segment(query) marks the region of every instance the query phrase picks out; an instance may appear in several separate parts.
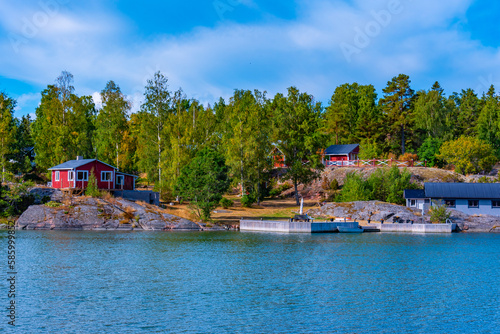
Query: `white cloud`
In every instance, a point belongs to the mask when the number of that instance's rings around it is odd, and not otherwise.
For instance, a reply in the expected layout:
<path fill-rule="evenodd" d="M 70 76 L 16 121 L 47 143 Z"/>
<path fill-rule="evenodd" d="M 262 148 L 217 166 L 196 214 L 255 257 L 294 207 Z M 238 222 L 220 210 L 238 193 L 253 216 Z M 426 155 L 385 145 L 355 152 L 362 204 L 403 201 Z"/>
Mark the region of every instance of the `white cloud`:
<path fill-rule="evenodd" d="M 175 36 L 160 36 L 147 40 L 136 40 L 118 13 L 88 11 L 76 14 L 62 9 L 37 36 L 23 43 L 20 53 L 15 53 L 7 39 L 0 39 L 0 59 L 4 65 L 0 71 L 1 75 L 41 85 L 52 83 L 62 69 L 74 73 L 78 93 L 94 96 L 108 80 L 114 80 L 133 103 L 133 112 L 139 109 L 146 80 L 159 70 L 168 77 L 171 90 L 182 86 L 187 96 L 198 98 L 202 103 L 216 102 L 219 96 L 229 97 L 235 88 L 267 90 L 270 95 L 294 85 L 326 102 L 337 85 L 347 82 L 373 83 L 380 91 L 387 81 L 399 73 L 409 74 L 417 89 L 427 89 L 437 79 L 448 92 L 459 89 L 478 86 L 481 78 L 500 78 L 500 54 L 498 50 L 484 47 L 456 28 L 453 22 L 463 20 L 472 0 L 417 1 L 399 0 L 356 1 L 351 5 L 339 0 L 309 1 L 299 1 L 300 10 L 298 19 L 292 21 L 272 20 L 257 24 L 240 24 L 224 22 L 213 28 L 199 27 L 186 34 Z M 348 62 L 341 48 L 342 43 L 351 45 L 357 50 Z M 19 20 L 3 19 L 0 24 L 5 27 L 19 27 Z M 359 45 L 360 34 L 367 34 L 368 44 Z M 380 21 L 380 14 L 390 12 L 388 22 Z M 399 2 L 398 9 L 390 11 L 395 2 Z M 27 18 L 34 14 L 32 10 L 26 12 Z M 6 8 L 13 11 L 17 5 Z M 252 1 L 245 5 L 256 6 Z"/>

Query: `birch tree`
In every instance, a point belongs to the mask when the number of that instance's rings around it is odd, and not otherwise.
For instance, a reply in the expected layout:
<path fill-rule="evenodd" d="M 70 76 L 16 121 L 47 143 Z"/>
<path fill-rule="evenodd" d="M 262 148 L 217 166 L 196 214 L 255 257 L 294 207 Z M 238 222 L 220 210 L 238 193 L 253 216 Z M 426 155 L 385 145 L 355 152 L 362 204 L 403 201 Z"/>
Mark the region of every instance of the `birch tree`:
<path fill-rule="evenodd" d="M 145 100 L 141 107 L 141 111 L 146 114 L 144 119 L 143 119 L 139 146 L 149 146 L 154 145 L 156 152 L 156 162 L 153 164 L 157 170 L 157 186 L 160 191 L 160 196 L 163 181 L 162 176 L 162 153 L 165 147 L 165 143 L 163 130 L 168 120 L 168 116 L 170 112 L 171 93 L 168 89 L 168 79 L 158 71 L 154 74 L 153 78 L 148 80 L 145 89 L 144 96 Z M 147 164 L 151 165 L 151 162 L 143 161 L 142 165 Z M 146 156 L 142 159 L 150 160 Z"/>

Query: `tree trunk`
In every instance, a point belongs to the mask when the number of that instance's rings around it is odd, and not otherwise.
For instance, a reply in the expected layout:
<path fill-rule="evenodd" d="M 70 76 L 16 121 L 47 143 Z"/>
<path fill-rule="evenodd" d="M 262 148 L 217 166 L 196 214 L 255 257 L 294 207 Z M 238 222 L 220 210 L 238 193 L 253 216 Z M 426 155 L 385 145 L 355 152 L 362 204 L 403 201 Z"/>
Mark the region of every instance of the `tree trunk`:
<path fill-rule="evenodd" d="M 299 195 L 298 192 L 298 181 L 296 180 L 294 180 L 294 188 L 295 192 L 296 204 L 299 205 L 300 205 Z"/>
<path fill-rule="evenodd" d="M 402 153 L 404 156 L 405 152 L 405 135 L 404 126 L 401 127 L 402 144 Z"/>
<path fill-rule="evenodd" d="M 116 166 L 119 171 L 119 145 L 120 144 L 116 143 L 116 164 L 117 162 Z"/>

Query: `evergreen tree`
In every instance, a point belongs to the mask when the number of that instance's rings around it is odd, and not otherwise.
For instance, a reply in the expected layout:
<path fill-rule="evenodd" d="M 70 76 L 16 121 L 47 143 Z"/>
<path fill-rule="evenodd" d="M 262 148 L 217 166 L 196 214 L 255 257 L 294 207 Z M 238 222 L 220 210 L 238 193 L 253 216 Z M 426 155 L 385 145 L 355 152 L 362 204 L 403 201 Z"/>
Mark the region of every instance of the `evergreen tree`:
<path fill-rule="evenodd" d="M 477 123 L 477 133 L 479 138 L 485 141 L 491 145 L 496 152 L 497 156 L 500 156 L 500 138 L 499 115 L 500 110 L 499 99 L 495 92 L 494 86 L 492 84 L 487 93 L 483 98 L 484 105 L 479 115 Z"/>
<path fill-rule="evenodd" d="M 388 143 L 392 150 L 395 151 L 398 146 L 394 140 L 395 138 L 399 137 L 401 145 L 400 145 L 402 154 L 405 154 L 406 145 L 409 141 L 408 132 L 411 128 L 411 123 L 413 108 L 414 91 L 410 87 L 410 80 L 408 75 L 401 74 L 387 83 L 387 87 L 383 89 L 384 97 L 380 99 L 379 104 L 385 117 L 386 117 L 390 132 L 389 142 Z"/>
<path fill-rule="evenodd" d="M 298 183 L 307 184 L 319 176 L 319 173 L 324 167 L 321 161 L 321 153 L 325 146 L 326 142 L 326 135 L 317 130 L 323 126 L 321 116 L 322 110 L 321 103 L 316 103 L 311 95 L 304 93 L 300 93 L 298 89 L 292 86 L 288 90 L 288 96 L 286 97 L 279 93 L 275 97 L 270 107 L 273 113 L 274 141 L 281 152 L 285 155 L 288 167 L 284 176 L 285 179 L 291 179 L 294 187 L 297 206 L 299 204 Z"/>
<path fill-rule="evenodd" d="M 101 96 L 103 107 L 98 113 L 95 122 L 95 127 L 94 146 L 99 159 L 109 164 L 114 165 L 118 168 L 124 168 L 124 163 L 120 164 L 120 155 L 123 151 L 124 136 L 128 128 L 128 113 L 131 107 L 130 103 L 122 93 L 119 86 L 112 81 L 109 81 L 104 90 L 101 91 Z"/>
<path fill-rule="evenodd" d="M 442 139 L 447 130 L 446 127 L 446 98 L 444 97 L 443 90 L 436 81 L 431 90 L 427 92 L 423 91 L 418 92 L 416 99 L 414 110 L 414 122 L 416 129 L 417 129 L 425 133 L 426 137 Z"/>
<path fill-rule="evenodd" d="M 16 102 L 15 100 L 9 97 L 4 93 L 0 91 L 0 163 L 2 166 L 2 183 L 4 183 L 5 179 L 7 163 L 7 156 L 12 153 L 14 153 L 16 140 L 16 134 L 17 130 L 13 115 Z"/>
<path fill-rule="evenodd" d="M 477 132 L 477 123 L 480 112 L 482 108 L 482 102 L 474 92 L 472 89 L 467 89 L 461 91 L 460 95 L 456 97 L 455 101 L 458 108 L 457 116 L 454 122 L 454 128 L 457 130 L 456 135 L 457 137 L 462 136 L 476 136 Z"/>

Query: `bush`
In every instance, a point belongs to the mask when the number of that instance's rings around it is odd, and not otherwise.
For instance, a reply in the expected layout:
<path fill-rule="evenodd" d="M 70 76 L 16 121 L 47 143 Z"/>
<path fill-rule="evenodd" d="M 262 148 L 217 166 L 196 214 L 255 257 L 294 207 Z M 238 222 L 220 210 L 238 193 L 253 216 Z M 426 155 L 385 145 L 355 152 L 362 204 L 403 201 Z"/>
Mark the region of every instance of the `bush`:
<path fill-rule="evenodd" d="M 94 174 L 94 169 L 91 169 L 88 179 L 88 184 L 85 193 L 88 196 L 96 198 L 97 197 L 101 197 L 101 193 L 98 188 L 96 178 Z"/>
<path fill-rule="evenodd" d="M 256 202 L 256 199 L 254 195 L 252 194 L 248 194 L 250 195 L 244 195 L 241 199 L 241 203 L 243 207 L 251 208 L 252 204 Z"/>
<path fill-rule="evenodd" d="M 234 204 L 235 203 L 231 200 L 227 198 L 223 197 L 220 201 L 219 204 L 225 209 L 227 209 L 233 206 Z"/>
<path fill-rule="evenodd" d="M 398 160 L 403 161 L 418 161 L 418 157 L 417 154 L 407 152 L 407 153 L 404 154 L 400 156 Z"/>
<path fill-rule="evenodd" d="M 281 195 L 281 193 L 293 187 L 291 185 L 287 183 L 283 183 L 270 191 L 269 193 L 270 197 L 277 197 Z"/>
<path fill-rule="evenodd" d="M 54 208 L 61 206 L 61 203 L 53 201 L 48 201 L 50 202 L 45 203 L 45 206 L 49 207 Z"/>
<path fill-rule="evenodd" d="M 418 150 L 418 155 L 420 159 L 426 161 L 428 167 L 432 167 L 436 166 L 437 167 L 443 167 L 444 164 L 442 160 L 437 158 L 440 149 L 442 145 L 442 141 L 440 139 L 427 137 L 421 146 Z"/>
<path fill-rule="evenodd" d="M 334 178 L 330 183 L 330 190 L 335 191 L 339 189 L 339 184 L 337 180 L 337 179 Z"/>
<path fill-rule="evenodd" d="M 434 202 L 429 211 L 430 215 L 431 222 L 436 223 L 446 223 L 446 220 L 450 218 L 451 214 L 448 210 L 446 206 L 437 202 Z"/>
<path fill-rule="evenodd" d="M 452 141 L 445 142 L 442 146 L 438 158 L 445 160 L 446 162 L 454 165 L 457 173 L 466 174 L 477 173 L 483 171 L 490 171 L 497 160 L 495 153 L 491 145 L 479 139 L 472 137 L 460 137 L 459 139 Z"/>

